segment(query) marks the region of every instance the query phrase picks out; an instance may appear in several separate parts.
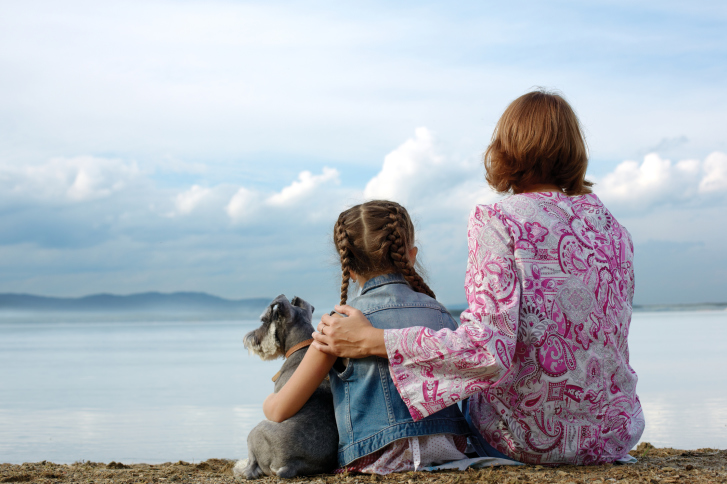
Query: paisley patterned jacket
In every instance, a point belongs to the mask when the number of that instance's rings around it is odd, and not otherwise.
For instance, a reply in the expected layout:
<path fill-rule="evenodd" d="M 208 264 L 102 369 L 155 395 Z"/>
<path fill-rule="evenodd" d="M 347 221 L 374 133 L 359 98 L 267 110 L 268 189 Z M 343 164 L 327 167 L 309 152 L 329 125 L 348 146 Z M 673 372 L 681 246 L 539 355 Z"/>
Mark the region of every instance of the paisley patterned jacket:
<path fill-rule="evenodd" d="M 611 462 L 622 457 L 638 442 L 645 425 L 640 403 L 635 391 L 637 376 L 629 364 L 628 337 L 634 290 L 633 247 L 629 232 L 619 224 L 594 194 L 571 197 L 555 192 L 516 194 L 492 205 L 476 206 L 470 217 L 468 230 L 469 252 L 465 286 L 469 308 L 462 313 L 459 329 L 435 331 L 420 327 L 384 331 L 392 379 L 415 421 L 469 396 L 471 417 L 485 439 L 500 451 L 518 461 L 530 463 L 565 463 L 585 465 Z"/>

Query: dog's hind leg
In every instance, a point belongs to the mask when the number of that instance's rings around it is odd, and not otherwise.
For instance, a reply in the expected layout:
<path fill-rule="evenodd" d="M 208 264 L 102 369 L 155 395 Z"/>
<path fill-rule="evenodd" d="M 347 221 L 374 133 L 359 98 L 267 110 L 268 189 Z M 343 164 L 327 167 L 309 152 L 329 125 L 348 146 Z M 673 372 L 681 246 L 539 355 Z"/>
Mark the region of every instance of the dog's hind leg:
<path fill-rule="evenodd" d="M 289 463 L 278 469 L 271 467 L 271 469 L 277 477 L 284 478 L 291 478 L 299 475 L 299 469 L 296 465 Z"/>
<path fill-rule="evenodd" d="M 291 467 L 289 466 L 284 466 L 279 469 L 275 470 L 276 469 L 272 469 L 275 473 L 277 477 L 284 478 L 291 478 L 296 476 L 297 475 L 295 470 L 291 469 Z"/>
<path fill-rule="evenodd" d="M 270 421 L 265 420 L 252 429 L 248 435 L 247 441 L 248 451 L 248 457 L 246 467 L 241 467 L 239 475 L 248 479 L 256 479 L 265 475 L 275 475 L 271 468 L 271 462 L 276 454 L 277 448 L 271 440 L 271 434 L 278 424 Z"/>
<path fill-rule="evenodd" d="M 236 477 L 242 477 L 246 479 L 256 479 L 262 476 L 263 472 L 255 460 L 248 458 L 249 459 L 240 460 L 236 463 L 233 469 L 233 475 Z"/>
<path fill-rule="evenodd" d="M 249 438 L 259 429 L 260 425 L 258 425 L 250 434 L 248 437 L 248 459 L 238 461 L 233 468 L 233 475 L 236 477 L 242 477 L 249 480 L 252 479 L 256 479 L 263 476 L 266 472 L 260 466 L 254 450 L 255 448 L 253 439 Z"/>

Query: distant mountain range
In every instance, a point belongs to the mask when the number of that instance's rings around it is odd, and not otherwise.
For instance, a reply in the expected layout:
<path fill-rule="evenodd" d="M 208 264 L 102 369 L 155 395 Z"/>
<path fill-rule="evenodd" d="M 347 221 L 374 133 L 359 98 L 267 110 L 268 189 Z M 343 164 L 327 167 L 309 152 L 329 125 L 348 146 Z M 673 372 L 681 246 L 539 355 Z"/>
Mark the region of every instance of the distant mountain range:
<path fill-rule="evenodd" d="M 223 298 L 200 292 L 181 292 L 169 293 L 147 292 L 128 295 L 98 294 L 75 298 L 62 298 L 10 293 L 0 294 L 0 311 L 94 312 L 134 312 L 209 313 L 218 313 L 259 316 L 273 298 L 256 298 L 233 300 Z"/>
<path fill-rule="evenodd" d="M 128 295 L 98 294 L 75 298 L 65 298 L 9 293 L 0 294 L 0 311 L 71 313 L 85 312 L 90 313 L 163 313 L 171 315 L 187 314 L 198 315 L 226 315 L 240 317 L 259 317 L 273 298 L 252 298 L 235 300 L 227 299 L 200 292 L 177 292 L 171 293 L 147 292 Z M 727 303 L 704 303 L 698 304 L 652 305 L 634 305 L 634 311 L 684 311 L 723 310 L 727 309 Z M 450 312 L 456 319 L 464 309 L 463 305 L 449 308 Z"/>

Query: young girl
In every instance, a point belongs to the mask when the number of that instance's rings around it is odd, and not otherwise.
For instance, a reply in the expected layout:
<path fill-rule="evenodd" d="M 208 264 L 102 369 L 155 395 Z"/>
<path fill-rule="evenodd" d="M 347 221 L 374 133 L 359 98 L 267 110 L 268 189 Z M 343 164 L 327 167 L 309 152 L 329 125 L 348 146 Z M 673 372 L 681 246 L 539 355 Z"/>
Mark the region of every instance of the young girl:
<path fill-rule="evenodd" d="M 469 427 L 457 406 L 437 406 L 437 387 L 426 388 L 432 403 L 429 416 L 415 422 L 393 383 L 386 360 L 377 356 L 348 360 L 338 360 L 311 347 L 293 376 L 279 392 L 272 394 L 265 400 L 263 408 L 267 419 L 279 422 L 291 417 L 300 409 L 328 373 L 331 380 L 339 438 L 339 465 L 346 470 L 378 474 L 407 471 L 467 457 L 463 454 Z M 341 259 L 342 274 L 341 305 L 346 305 L 350 279 L 359 284 L 360 294 L 348 303 L 366 314 L 374 327 L 381 329 L 399 329 L 417 325 L 436 331 L 444 328 L 455 330 L 457 325 L 445 308 L 434 299 L 434 294 L 415 269 L 417 249 L 414 245 L 414 228 L 407 211 L 398 203 L 387 201 L 371 201 L 353 207 L 341 213 L 334 228 L 334 242 Z"/>

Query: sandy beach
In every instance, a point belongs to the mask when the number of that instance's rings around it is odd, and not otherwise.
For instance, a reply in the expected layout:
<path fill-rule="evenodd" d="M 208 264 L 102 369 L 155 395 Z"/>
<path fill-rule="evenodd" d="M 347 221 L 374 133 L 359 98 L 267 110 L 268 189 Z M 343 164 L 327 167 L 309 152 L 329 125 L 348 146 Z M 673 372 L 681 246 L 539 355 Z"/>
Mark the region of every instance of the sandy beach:
<path fill-rule="evenodd" d="M 636 483 L 727 483 L 727 450 L 710 449 L 686 450 L 667 448 L 655 448 L 647 443 L 642 443 L 637 450 L 630 453 L 640 460 L 636 465 L 607 465 L 583 467 L 568 466 L 550 467 L 536 465 L 496 467 L 478 470 L 435 472 L 414 472 L 384 476 L 376 476 L 356 474 L 320 475 L 285 480 L 270 477 L 257 480 L 262 484 L 276 484 L 280 482 L 295 484 L 361 484 L 378 481 L 393 483 L 412 484 L 419 482 L 430 484 L 509 483 L 597 483 L 607 482 Z M 233 460 L 210 459 L 200 463 L 177 462 L 153 465 L 141 464 L 78 462 L 71 464 L 56 464 L 48 462 L 28 463 L 20 465 L 0 464 L 0 482 L 75 483 L 102 484 L 159 483 L 212 483 L 216 484 L 239 482 L 232 475 Z"/>

